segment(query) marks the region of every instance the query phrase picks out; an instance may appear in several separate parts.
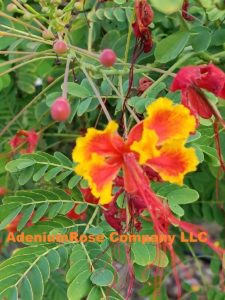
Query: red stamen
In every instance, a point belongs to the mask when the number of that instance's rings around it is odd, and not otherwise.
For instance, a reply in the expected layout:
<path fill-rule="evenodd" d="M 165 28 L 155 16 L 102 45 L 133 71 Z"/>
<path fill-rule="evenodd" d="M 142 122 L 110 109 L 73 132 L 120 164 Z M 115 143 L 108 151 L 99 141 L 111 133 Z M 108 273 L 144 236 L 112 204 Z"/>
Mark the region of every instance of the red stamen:
<path fill-rule="evenodd" d="M 180 220 L 173 215 L 170 210 L 167 204 L 162 202 L 150 188 L 149 185 L 148 180 L 143 171 L 138 164 L 136 160 L 134 155 L 129 153 L 124 155 L 124 162 L 130 172 L 133 177 L 133 181 L 136 185 L 136 189 L 141 198 L 144 202 L 153 222 L 155 231 L 158 236 L 161 233 L 168 234 L 169 227 L 170 223 L 172 225 L 178 226 L 187 233 L 192 234 L 196 238 L 198 238 L 198 234 L 201 229 L 199 226 Z M 225 250 L 220 247 L 215 246 L 211 240 L 208 240 L 206 243 L 209 247 L 217 253 L 221 259 L 225 254 Z M 175 267 L 175 259 L 173 250 L 172 245 L 166 245 L 170 252 L 172 261 Z M 178 297 L 180 293 L 181 295 L 180 285 L 178 277 L 175 273 L 176 269 L 174 268 L 174 276 L 179 290 Z M 159 214 L 164 221 L 164 225 L 159 216 Z"/>
<path fill-rule="evenodd" d="M 214 127 L 215 139 L 216 147 L 217 151 L 221 166 L 223 170 L 224 172 L 225 170 L 225 164 L 223 159 L 223 155 L 222 154 L 220 141 L 219 130 L 219 126 L 218 121 L 215 121 L 214 123 Z"/>

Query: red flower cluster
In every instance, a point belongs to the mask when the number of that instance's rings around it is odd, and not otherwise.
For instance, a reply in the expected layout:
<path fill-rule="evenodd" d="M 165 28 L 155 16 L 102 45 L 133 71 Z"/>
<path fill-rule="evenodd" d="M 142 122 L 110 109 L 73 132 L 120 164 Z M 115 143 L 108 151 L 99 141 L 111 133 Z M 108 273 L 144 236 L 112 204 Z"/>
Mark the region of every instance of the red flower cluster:
<path fill-rule="evenodd" d="M 8 191 L 7 188 L 0 186 L 0 197 L 6 195 Z"/>
<path fill-rule="evenodd" d="M 117 202 L 119 196 L 123 193 L 124 189 L 124 179 L 118 176 L 115 180 L 114 182 L 114 186 L 117 187 L 121 187 L 118 191 L 114 196 L 112 202 L 103 206 L 107 209 L 104 209 L 103 212 L 105 219 L 109 225 L 115 229 L 118 233 L 120 233 L 124 232 L 126 224 L 127 217 L 127 213 L 126 209 L 118 207 Z M 128 206 L 130 217 L 130 226 L 131 228 L 135 227 L 137 231 L 140 231 L 142 227 L 142 223 L 139 219 L 140 215 L 146 207 L 145 206 L 141 201 L 140 197 L 137 195 L 128 195 L 127 193 L 128 202 Z"/>
<path fill-rule="evenodd" d="M 154 83 L 151 80 L 145 77 L 142 77 L 139 81 L 138 91 L 138 95 L 140 95 L 152 85 Z"/>
<path fill-rule="evenodd" d="M 210 118 L 214 115 L 217 120 L 224 124 L 225 124 L 216 108 L 214 108 L 207 98 L 204 93 L 201 89 L 204 89 L 212 93 L 218 97 L 225 99 L 225 73 L 214 65 L 210 64 L 208 65 L 194 66 L 190 66 L 184 67 L 178 72 L 171 86 L 171 91 L 181 90 L 182 94 L 182 104 L 189 108 L 193 114 L 197 117 L 199 116 L 206 119 Z"/>
<path fill-rule="evenodd" d="M 16 217 L 6 228 L 7 231 L 10 232 L 16 233 L 17 231 L 17 227 L 19 224 L 19 223 L 23 216 L 24 215 L 20 214 L 16 216 Z M 29 220 L 27 224 L 26 223 L 26 227 L 29 227 L 33 225 L 33 223 Z"/>
<path fill-rule="evenodd" d="M 154 17 L 154 15 L 153 11 L 151 7 L 147 2 L 147 0 L 135 0 L 135 5 L 134 10 L 135 8 L 136 19 L 132 26 L 133 26 L 134 33 L 136 38 L 140 40 L 142 45 L 143 45 L 143 50 L 145 53 L 150 52 L 153 46 L 151 31 L 148 27 L 152 22 Z"/>
<path fill-rule="evenodd" d="M 6 230 L 9 232 L 17 233 L 15 232 L 17 232 L 17 228 L 23 216 L 23 214 L 19 213 L 21 214 L 18 214 L 14 220 L 8 225 L 7 224 Z M 25 227 L 30 227 L 34 225 L 35 224 L 33 224 L 31 219 L 33 218 L 34 214 L 35 213 L 33 213 L 30 218 Z M 45 217 L 43 217 L 39 220 L 42 221 L 46 221 L 49 220 Z"/>
<path fill-rule="evenodd" d="M 123 229 L 123 223 L 127 222 L 126 221 L 126 210 L 124 209 L 118 208 L 117 204 L 116 203 L 116 198 L 114 202 L 113 200 L 110 204 L 107 205 L 107 210 L 103 210 L 103 213 L 106 220 L 109 225 L 114 228 L 117 232 L 122 233 Z"/>
<path fill-rule="evenodd" d="M 93 195 L 90 188 L 80 188 L 81 193 L 83 194 L 84 200 L 85 202 L 94 204 L 98 204 L 98 202 L 99 200 L 95 197 Z M 73 208 L 66 214 L 67 217 L 75 221 L 78 220 L 85 220 L 87 216 L 86 211 L 80 214 L 77 214 L 75 211 L 77 204 L 75 204 Z M 65 192 L 70 195 L 72 193 L 71 190 L 66 189 Z"/>
<path fill-rule="evenodd" d="M 37 133 L 33 130 L 27 131 L 25 130 L 21 130 L 17 132 L 17 133 L 9 142 L 12 149 L 15 150 L 19 147 L 21 146 L 23 147 L 20 151 L 20 153 L 30 153 L 34 152 L 38 143 L 39 137 L 38 133 Z"/>
<path fill-rule="evenodd" d="M 215 117 L 214 128 L 215 134 L 215 138 L 217 150 L 221 165 L 221 166 L 225 172 L 225 163 L 224 163 L 221 151 L 219 135 L 219 131 L 218 128 L 220 123 L 225 129 L 225 122 L 223 118 L 218 110 L 208 99 L 203 90 L 206 90 L 212 93 L 216 96 L 221 98 L 225 100 L 225 73 L 220 69 L 212 64 L 207 65 L 195 66 L 190 66 L 184 67 L 178 72 L 171 86 L 171 91 L 181 90 L 182 94 L 182 104 L 189 108 L 196 118 L 201 117 L 206 119 L 210 119 L 213 115 Z"/>
<path fill-rule="evenodd" d="M 86 212 L 80 213 L 82 214 L 77 214 L 75 211 L 75 209 L 77 205 L 75 205 L 66 215 L 68 218 L 75 221 L 76 220 L 83 220 L 83 222 L 86 218 Z"/>

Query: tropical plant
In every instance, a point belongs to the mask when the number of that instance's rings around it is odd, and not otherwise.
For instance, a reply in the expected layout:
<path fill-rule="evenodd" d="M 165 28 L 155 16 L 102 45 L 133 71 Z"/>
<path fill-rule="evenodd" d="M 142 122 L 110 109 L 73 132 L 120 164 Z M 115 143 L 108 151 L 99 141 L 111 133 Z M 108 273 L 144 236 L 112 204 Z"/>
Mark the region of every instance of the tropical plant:
<path fill-rule="evenodd" d="M 201 299 L 214 300 L 225 299 L 224 287 L 225 247 L 225 177 L 225 100 L 225 5 L 223 0 L 111 0 L 39 0 L 0 0 L 0 152 L 0 299 L 15 300 L 68 300 L 130 299 L 134 294 L 141 299 Z M 193 261 L 198 274 L 196 280 L 190 266 Z M 205 231 L 209 231 L 207 240 L 202 241 Z M 175 288 L 174 296 L 170 292 L 173 284 Z M 162 236 L 163 242 L 155 241 Z M 174 236 L 174 242 L 167 237 Z M 182 242 L 183 234 L 187 240 Z"/>

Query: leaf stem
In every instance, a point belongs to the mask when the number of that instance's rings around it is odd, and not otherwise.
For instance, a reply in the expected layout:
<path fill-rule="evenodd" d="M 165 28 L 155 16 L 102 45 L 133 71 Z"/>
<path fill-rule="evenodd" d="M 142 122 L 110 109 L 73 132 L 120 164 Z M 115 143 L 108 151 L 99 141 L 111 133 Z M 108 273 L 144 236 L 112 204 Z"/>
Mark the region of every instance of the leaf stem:
<path fill-rule="evenodd" d="M 44 54 L 48 54 L 49 50 L 44 50 L 46 51 L 38 52 L 30 52 L 29 54 L 25 55 L 22 57 L 17 58 L 7 61 L 6 61 L 2 63 L 0 63 L 0 68 L 9 64 L 11 64 L 19 62 L 23 60 L 28 60 L 26 61 L 30 62 L 30 58 L 40 55 Z M 49 53 L 49 55 L 52 55 L 52 53 Z"/>
<path fill-rule="evenodd" d="M 145 91 L 142 95 L 141 97 L 143 98 L 155 87 L 161 82 L 168 77 L 171 73 L 172 72 L 179 66 L 188 59 L 192 56 L 193 56 L 193 53 L 189 53 L 185 55 L 172 66 L 157 80 L 147 89 Z"/>
<path fill-rule="evenodd" d="M 99 205 L 98 207 L 97 205 L 88 223 L 87 224 L 87 225 L 83 233 L 84 234 L 85 234 L 93 222 L 98 213 L 99 209 Z"/>
<path fill-rule="evenodd" d="M 52 45 L 53 43 L 52 41 L 48 41 L 38 37 L 36 38 L 24 35 L 23 35 L 12 33 L 1 31 L 0 32 L 0 36 L 4 36 L 13 37 L 20 38 L 28 40 L 31 40 L 37 42 L 43 43 L 48 45 Z"/>
<path fill-rule="evenodd" d="M 62 94 L 63 98 L 67 99 L 68 85 L 68 81 L 69 73 L 70 63 L 71 59 L 69 55 L 68 55 L 66 63 L 66 65 L 64 77 L 63 89 L 63 93 Z"/>
<path fill-rule="evenodd" d="M 16 0 L 12 0 L 12 2 L 16 5 L 26 13 L 29 13 L 29 11 L 25 8 Z M 46 30 L 48 29 L 38 20 L 33 16 L 33 20 L 41 29 Z"/>
<path fill-rule="evenodd" d="M 16 114 L 14 118 L 8 122 L 8 124 L 4 127 L 0 133 L 0 137 L 16 122 L 18 118 L 22 116 L 25 111 L 33 105 L 37 101 L 50 89 L 59 81 L 63 78 L 64 75 L 62 75 L 57 78 L 50 84 L 45 88 L 35 97 L 34 97 L 32 101 L 31 101 L 26 105 L 23 108 L 20 112 Z M 1 77 L 1 73 L 0 75 Z"/>
<path fill-rule="evenodd" d="M 114 91 L 115 91 L 119 98 L 123 99 L 123 97 L 115 86 L 106 74 L 103 74 L 104 79 L 107 80 L 107 81 Z M 136 122 L 139 123 L 140 121 L 139 119 L 136 115 L 134 111 L 130 108 L 129 104 L 126 104 L 126 107 Z"/>
<path fill-rule="evenodd" d="M 14 31 L 16 33 L 24 35 L 30 37 L 34 37 L 32 38 L 43 40 L 43 38 L 39 36 L 35 35 L 34 35 L 30 33 L 25 32 L 12 27 L 1 24 L 0 23 L 0 27 L 4 28 L 5 29 L 9 29 L 7 30 Z"/>
<path fill-rule="evenodd" d="M 98 99 L 103 111 L 104 112 L 106 117 L 108 121 L 111 121 L 112 119 L 102 99 L 99 92 L 96 87 L 93 81 L 84 67 L 81 66 L 81 68 L 90 84 L 97 98 Z"/>
<path fill-rule="evenodd" d="M 50 55 L 48 56 L 43 56 L 34 58 L 31 60 L 26 61 L 18 65 L 16 65 L 13 67 L 1 73 L 0 72 L 0 77 L 13 71 L 19 68 L 32 62 L 47 58 L 50 59 L 48 58 L 52 59 L 55 59 L 55 56 L 50 56 Z M 63 74 L 62 77 L 64 76 Z"/>
<path fill-rule="evenodd" d="M 41 32 L 43 31 L 38 28 L 27 23 L 15 18 L 4 13 L 0 11 L 0 16 L 7 18 L 7 19 L 19 24 L 23 25 L 23 26 L 31 29 L 38 32 L 43 33 Z"/>

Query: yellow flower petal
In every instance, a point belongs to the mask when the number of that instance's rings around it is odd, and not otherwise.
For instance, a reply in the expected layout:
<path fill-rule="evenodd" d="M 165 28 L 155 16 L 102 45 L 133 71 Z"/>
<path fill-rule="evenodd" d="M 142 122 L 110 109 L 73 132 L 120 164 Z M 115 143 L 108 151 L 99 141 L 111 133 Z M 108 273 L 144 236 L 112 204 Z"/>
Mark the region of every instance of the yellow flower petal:
<path fill-rule="evenodd" d="M 154 102 L 147 107 L 148 117 L 144 121 L 144 127 L 155 131 L 159 138 L 159 143 L 162 144 L 172 139 L 179 139 L 185 141 L 191 133 L 195 131 L 196 125 L 196 121 L 195 117 L 191 115 L 189 109 L 181 104 L 174 105 L 170 99 L 166 98 L 159 98 Z"/>
<path fill-rule="evenodd" d="M 87 180 L 93 194 L 96 198 L 100 198 L 99 204 L 108 204 L 112 199 L 112 184 L 114 179 L 121 168 L 122 160 L 120 154 L 125 144 L 117 132 L 118 126 L 114 121 L 111 121 L 104 130 L 97 130 L 93 128 L 89 128 L 85 136 L 77 139 L 75 147 L 72 154 L 73 160 L 78 163 L 75 168 L 75 172 Z"/>
<path fill-rule="evenodd" d="M 112 140 L 118 128 L 118 124 L 116 122 L 112 121 L 110 121 L 104 130 L 97 130 L 93 128 L 89 128 L 85 136 L 77 138 L 76 143 L 76 145 L 72 153 L 72 157 L 74 162 L 82 163 L 90 159 L 93 153 L 102 154 L 109 154 L 115 150 L 113 147 L 113 142 Z"/>
<path fill-rule="evenodd" d="M 178 141 L 173 141 L 173 142 L 163 145 L 160 150 L 160 154 L 158 157 L 150 159 L 147 163 L 150 167 L 152 167 L 155 171 L 159 173 L 160 177 L 165 181 L 167 181 L 171 183 L 175 183 L 179 185 L 183 185 L 183 180 L 185 175 L 190 172 L 195 171 L 197 166 L 199 162 L 196 155 L 194 148 L 186 148 L 182 142 Z"/>
<path fill-rule="evenodd" d="M 108 164 L 103 156 L 100 156 L 94 153 L 89 161 L 87 160 L 81 164 L 78 164 L 75 168 L 75 172 L 86 180 L 87 180 L 92 193 L 96 198 L 100 198 L 99 203 L 101 204 L 105 204 L 109 203 L 112 199 L 112 187 L 113 181 L 117 175 L 121 166 L 120 163 L 116 164 Z"/>
<path fill-rule="evenodd" d="M 143 164 L 150 159 L 159 155 L 159 150 L 157 150 L 156 145 L 158 141 L 158 137 L 156 133 L 152 130 L 147 130 L 149 129 L 144 128 L 142 135 L 142 137 L 140 141 L 135 141 L 130 147 L 131 150 L 139 154 L 139 163 L 142 164 Z"/>

